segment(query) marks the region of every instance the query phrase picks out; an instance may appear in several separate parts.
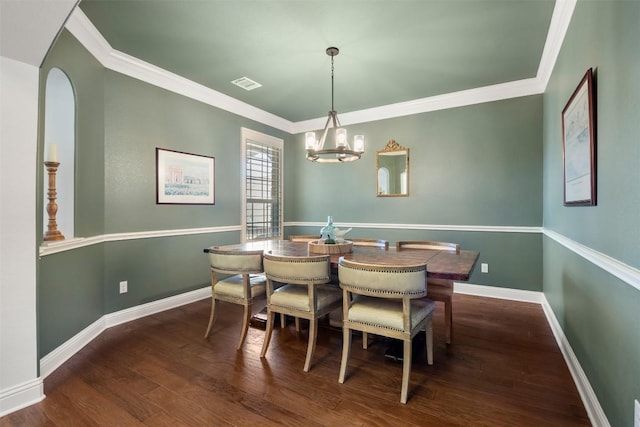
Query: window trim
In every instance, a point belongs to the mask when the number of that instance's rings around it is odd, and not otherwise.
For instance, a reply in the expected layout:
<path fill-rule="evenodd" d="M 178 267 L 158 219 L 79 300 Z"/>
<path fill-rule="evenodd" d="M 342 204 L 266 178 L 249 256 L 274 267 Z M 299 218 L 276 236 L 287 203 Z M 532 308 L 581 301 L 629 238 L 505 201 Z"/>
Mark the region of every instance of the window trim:
<path fill-rule="evenodd" d="M 279 205 L 279 215 L 278 219 L 280 232 L 279 236 L 263 240 L 278 240 L 283 238 L 283 222 L 284 200 L 284 183 L 283 179 L 284 159 L 284 142 L 282 139 L 246 128 L 242 127 L 241 132 L 241 203 L 241 242 L 247 242 L 247 235 L 246 231 L 247 223 L 246 219 L 247 203 L 246 178 L 247 178 L 246 168 L 247 156 L 247 141 L 250 140 L 264 145 L 268 145 L 280 149 L 280 165 L 278 178 L 280 182 Z M 259 241 L 259 239 L 254 239 L 253 241 Z"/>

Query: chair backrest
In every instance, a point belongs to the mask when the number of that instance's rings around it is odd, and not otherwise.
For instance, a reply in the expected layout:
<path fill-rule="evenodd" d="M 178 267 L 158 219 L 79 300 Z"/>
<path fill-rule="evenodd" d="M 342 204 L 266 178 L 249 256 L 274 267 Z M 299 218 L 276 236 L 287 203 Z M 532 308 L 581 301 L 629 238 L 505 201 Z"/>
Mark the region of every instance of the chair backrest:
<path fill-rule="evenodd" d="M 289 241 L 296 242 L 307 242 L 317 240 L 321 237 L 318 235 L 290 235 L 289 237 Z"/>
<path fill-rule="evenodd" d="M 382 248 L 387 249 L 389 248 L 389 242 L 385 240 L 365 238 L 353 238 L 348 240 L 352 241 L 354 246 L 365 246 Z"/>
<path fill-rule="evenodd" d="M 278 256 L 270 254 L 264 254 L 264 270 L 268 279 L 282 283 L 299 284 L 318 284 L 330 282 L 330 255 L 306 256 L 302 257 L 282 256 Z"/>
<path fill-rule="evenodd" d="M 350 292 L 363 295 L 391 298 L 418 298 L 426 295 L 426 264 L 420 264 L 404 266 L 388 266 L 358 263 L 341 258 L 338 267 L 338 272 L 340 287 Z"/>
<path fill-rule="evenodd" d="M 257 274 L 263 272 L 263 250 L 247 251 L 231 251 L 219 250 L 216 246 L 208 250 L 210 266 L 215 272 L 225 274 Z"/>
<path fill-rule="evenodd" d="M 397 241 L 396 244 L 396 250 L 409 249 L 434 250 L 455 252 L 456 253 L 460 253 L 460 245 L 455 243 L 442 242 L 432 241 Z"/>

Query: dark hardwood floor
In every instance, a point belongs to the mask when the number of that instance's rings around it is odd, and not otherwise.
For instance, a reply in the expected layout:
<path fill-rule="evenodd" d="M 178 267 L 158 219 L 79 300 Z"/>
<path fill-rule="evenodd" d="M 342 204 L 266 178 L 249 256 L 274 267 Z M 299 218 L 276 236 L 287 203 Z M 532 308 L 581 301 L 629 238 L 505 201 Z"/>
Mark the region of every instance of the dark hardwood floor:
<path fill-rule="evenodd" d="M 454 340 L 448 349 L 444 343 L 442 307 L 439 303 L 434 319 L 435 345 L 433 366 L 428 366 L 422 357 L 414 357 L 407 405 L 399 403 L 402 365 L 383 356 L 389 342 L 371 341 L 368 351 L 361 348 L 361 338 L 354 338 L 345 384 L 338 384 L 342 339 L 341 332 L 327 325 L 319 331 L 316 352 L 310 373 L 302 372 L 307 342 L 306 328 L 298 335 L 291 323 L 285 331 L 276 327 L 266 359 L 259 358 L 264 331 L 251 327 L 243 351 L 235 352 L 242 308 L 222 302 L 220 315 L 209 340 L 202 339 L 208 320 L 210 301 L 206 300 L 147 317 L 107 330 L 47 378 L 44 384 L 47 398 L 40 403 L 0 418 L 0 426 L 216 426 L 221 425 L 370 426 L 407 425 L 436 426 L 583 426 L 590 423 L 573 381 L 539 305 L 455 294 L 454 299 Z"/>

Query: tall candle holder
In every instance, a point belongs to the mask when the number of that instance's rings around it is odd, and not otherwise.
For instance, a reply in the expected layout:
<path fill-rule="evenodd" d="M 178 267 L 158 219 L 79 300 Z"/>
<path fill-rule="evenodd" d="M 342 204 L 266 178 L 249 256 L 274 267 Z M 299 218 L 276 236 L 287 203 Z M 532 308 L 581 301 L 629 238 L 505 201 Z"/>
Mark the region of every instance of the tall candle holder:
<path fill-rule="evenodd" d="M 57 191 L 56 190 L 56 176 L 57 170 L 60 164 L 59 162 L 49 161 L 44 161 L 48 174 L 48 198 L 49 202 L 46 208 L 49 217 L 48 221 L 47 230 L 44 236 L 44 241 L 53 241 L 64 240 L 65 238 L 57 228 L 56 215 L 58 210 L 58 206 L 56 202 Z"/>

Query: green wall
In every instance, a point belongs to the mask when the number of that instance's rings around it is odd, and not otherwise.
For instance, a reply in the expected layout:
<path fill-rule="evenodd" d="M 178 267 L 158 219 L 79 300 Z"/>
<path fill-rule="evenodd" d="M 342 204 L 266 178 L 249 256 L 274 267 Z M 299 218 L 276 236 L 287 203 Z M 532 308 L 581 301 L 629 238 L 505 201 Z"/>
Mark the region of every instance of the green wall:
<path fill-rule="evenodd" d="M 544 96 L 544 226 L 577 242 L 636 269 L 640 268 L 640 228 L 638 224 L 640 204 L 640 87 L 636 81 L 640 73 L 640 57 L 637 50 L 640 37 L 640 1 L 579 1 L 552 76 Z M 640 398 L 640 293 L 638 289 L 606 272 L 546 236 L 543 243 L 544 292 L 597 396 L 612 426 L 633 426 L 633 400 Z M 597 207 L 564 207 L 562 203 L 562 144 L 561 111 L 585 72 L 590 67 L 594 69 L 597 107 Z"/>
<path fill-rule="evenodd" d="M 366 151 L 360 161 L 344 164 L 323 164 L 304 161 L 304 134 L 298 135 L 289 150 L 293 152 L 292 162 L 284 165 L 293 170 L 293 180 L 286 182 L 286 195 L 293 194 L 294 199 L 286 212 L 287 221 L 325 221 L 328 214 L 334 214 L 334 221 L 351 222 L 401 223 L 500 226 L 540 226 L 542 222 L 542 151 L 541 147 L 542 95 L 514 99 L 348 126 L 349 135 L 364 134 L 366 139 Z M 410 149 L 410 197 L 382 198 L 376 197 L 375 151 L 383 149 L 390 138 Z"/>
<path fill-rule="evenodd" d="M 284 133 L 207 105 L 111 71 L 105 71 L 105 155 L 106 159 L 105 182 L 105 193 L 106 233 L 137 231 L 177 229 L 235 225 L 240 224 L 241 200 L 240 194 L 241 138 L 241 127 L 246 127 L 286 140 L 291 137 Z M 155 203 L 156 147 L 215 157 L 215 205 L 159 205 Z"/>
<path fill-rule="evenodd" d="M 65 30 L 60 36 L 54 49 L 50 51 L 41 69 L 39 153 L 42 162 L 44 139 L 44 98 L 46 78 L 51 68 L 58 67 L 70 78 L 74 89 L 76 102 L 76 146 L 75 235 L 87 237 L 103 234 L 105 213 L 104 194 L 104 101 L 103 82 L 104 68 Z M 37 269 L 38 327 L 40 357 L 44 356 L 102 316 L 104 303 L 102 287 L 104 272 L 102 246 L 61 253 L 40 258 Z M 42 187 L 44 168 L 42 168 L 37 179 L 37 236 L 43 236 L 43 206 L 44 191 Z"/>
<path fill-rule="evenodd" d="M 355 223 L 376 224 L 382 228 L 357 228 L 350 232 L 349 237 L 376 237 L 394 242 L 403 239 L 429 239 L 459 242 L 463 249 L 481 251 L 477 267 L 470 279 L 470 283 L 537 291 L 542 291 L 542 268 L 541 235 L 520 232 L 440 231 L 402 229 L 408 225 L 541 227 L 542 221 L 542 96 L 525 97 L 349 126 L 349 135 L 364 134 L 366 138 L 366 151 L 361 160 L 346 164 L 321 164 L 304 161 L 304 135 L 297 135 L 295 143 L 288 147 L 286 190 L 286 220 L 297 222 L 325 222 L 328 215 L 333 215 L 335 223 Z M 390 138 L 410 150 L 409 197 L 376 197 L 375 151 L 383 149 Z M 320 227 L 287 228 L 287 234 L 315 234 Z M 479 263 L 489 263 L 489 274 L 479 273 Z"/>
<path fill-rule="evenodd" d="M 48 70 L 55 66 L 67 73 L 74 87 L 78 111 L 76 153 L 76 236 L 87 237 L 127 233 L 239 225 L 241 209 L 240 178 L 240 127 L 246 127 L 290 141 L 292 137 L 285 133 L 103 68 L 67 31 L 63 31 L 42 66 L 41 81 L 43 94 Z M 38 262 L 38 288 L 39 356 L 44 356 L 106 314 L 206 286 L 210 281 L 207 259 L 202 249 L 211 245 L 236 243 L 241 238 L 238 231 L 112 241 L 44 256 Z M 215 205 L 156 205 L 155 147 L 216 157 Z M 129 282 L 129 293 L 119 294 L 119 283 L 122 279 Z M 38 184 L 38 212 L 42 212 L 43 188 Z M 42 218 L 38 218 L 38 227 L 42 236 Z"/>

